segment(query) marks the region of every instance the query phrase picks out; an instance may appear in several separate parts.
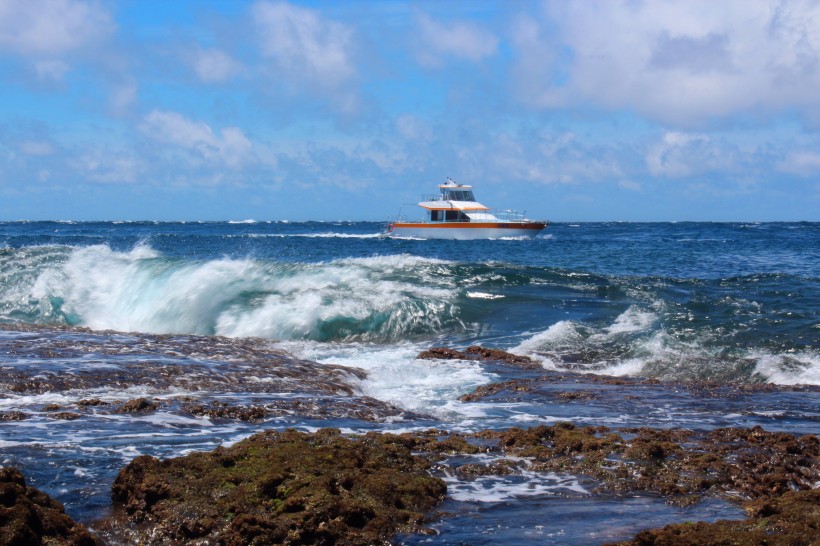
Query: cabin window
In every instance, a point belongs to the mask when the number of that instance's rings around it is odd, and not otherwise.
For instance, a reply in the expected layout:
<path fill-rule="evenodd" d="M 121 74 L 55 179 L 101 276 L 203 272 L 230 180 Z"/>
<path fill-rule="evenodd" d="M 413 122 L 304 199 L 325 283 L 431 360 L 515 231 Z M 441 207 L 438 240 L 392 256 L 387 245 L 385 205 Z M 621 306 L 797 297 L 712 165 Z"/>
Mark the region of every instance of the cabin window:
<path fill-rule="evenodd" d="M 449 190 L 446 195 L 446 199 L 454 201 L 475 201 L 472 190 Z"/>
<path fill-rule="evenodd" d="M 460 211 L 456 211 L 448 210 L 445 216 L 446 221 L 468 221 L 469 219 L 464 213 Z"/>
<path fill-rule="evenodd" d="M 473 191 L 468 190 L 449 190 L 446 195 L 446 199 L 454 201 L 474 201 Z"/>
<path fill-rule="evenodd" d="M 442 211 L 437 210 L 433 210 L 431 211 L 430 212 L 430 217 L 431 221 L 441 221 L 442 217 L 441 213 Z"/>

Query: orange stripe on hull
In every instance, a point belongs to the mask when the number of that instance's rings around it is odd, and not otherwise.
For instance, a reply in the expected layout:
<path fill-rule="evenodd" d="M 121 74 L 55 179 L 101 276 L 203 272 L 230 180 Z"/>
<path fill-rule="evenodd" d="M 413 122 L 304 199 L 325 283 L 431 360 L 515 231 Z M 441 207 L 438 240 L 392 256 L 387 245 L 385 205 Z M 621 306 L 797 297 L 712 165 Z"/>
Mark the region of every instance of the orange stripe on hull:
<path fill-rule="evenodd" d="M 485 229 L 489 228 L 496 229 L 526 229 L 539 230 L 545 228 L 547 223 L 539 223 L 541 222 L 523 224 L 517 223 L 495 222 L 475 222 L 453 223 L 455 222 L 437 224 L 433 223 L 408 223 L 404 222 L 400 223 L 396 222 L 391 226 L 395 229 L 404 228 L 417 228 L 426 229 L 430 228 L 439 229 L 461 229 L 465 228 L 480 229 Z"/>

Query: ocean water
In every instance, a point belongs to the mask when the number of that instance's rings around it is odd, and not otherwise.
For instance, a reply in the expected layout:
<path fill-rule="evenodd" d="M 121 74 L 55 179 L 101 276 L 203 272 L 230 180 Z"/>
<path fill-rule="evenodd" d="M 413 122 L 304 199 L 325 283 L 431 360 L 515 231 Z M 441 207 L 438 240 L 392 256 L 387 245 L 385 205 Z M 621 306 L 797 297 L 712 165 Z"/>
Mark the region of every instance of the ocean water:
<path fill-rule="evenodd" d="M 611 426 L 681 426 L 702 431 L 717 427 L 761 425 L 768 430 L 817 434 L 820 431 L 820 223 L 584 223 L 551 225 L 535 240 L 423 241 L 379 238 L 380 224 L 366 222 L 75 223 L 75 222 L 0 222 L 0 464 L 20 466 L 31 482 L 66 504 L 69 514 L 87 523 L 105 514 L 117 469 L 141 453 L 167 457 L 232 443 L 264 428 L 337 426 L 348 432 L 405 431 L 433 427 L 464 432 L 568 421 Z M 650 496 L 618 498 L 590 494 L 594 486 L 582 477 L 527 473 L 467 481 L 442 471 L 450 490 L 443 509 L 450 515 L 434 522 L 435 536 L 401 536 L 402 543 L 495 544 L 516 541 L 533 544 L 596 544 L 626 538 L 651 524 L 743 516 L 736 507 L 714 500 L 683 508 Z M 604 394 L 585 404 L 568 404 L 541 393 L 461 403 L 459 397 L 486 383 L 531 377 L 533 373 L 473 361 L 416 360 L 418 353 L 436 345 L 457 348 L 478 344 L 534 357 L 546 369 L 619 376 L 651 376 L 665 384 L 654 388 L 620 386 L 619 397 Z M 679 386 L 705 381 L 728 385 L 780 384 L 785 389 L 732 391 L 731 396 L 705 396 Z M 242 420 L 193 410 L 193 405 L 265 407 L 264 419 Z M 110 409 L 130 398 L 148 397 L 160 404 L 156 410 L 127 415 Z M 624 389 L 644 389 L 639 396 L 622 396 Z M 271 358 L 286 359 L 287 366 L 270 366 Z"/>

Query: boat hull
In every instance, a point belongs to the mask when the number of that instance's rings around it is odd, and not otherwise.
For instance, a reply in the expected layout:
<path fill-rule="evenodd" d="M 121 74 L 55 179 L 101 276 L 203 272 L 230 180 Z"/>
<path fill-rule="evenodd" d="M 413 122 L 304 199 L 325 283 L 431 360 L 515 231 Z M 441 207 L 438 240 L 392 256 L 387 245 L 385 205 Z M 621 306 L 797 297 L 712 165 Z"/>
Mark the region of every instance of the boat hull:
<path fill-rule="evenodd" d="M 546 227 L 546 222 L 472 222 L 468 223 L 460 222 L 427 223 L 423 222 L 396 222 L 388 226 L 388 237 L 459 240 L 466 240 L 534 237 Z"/>

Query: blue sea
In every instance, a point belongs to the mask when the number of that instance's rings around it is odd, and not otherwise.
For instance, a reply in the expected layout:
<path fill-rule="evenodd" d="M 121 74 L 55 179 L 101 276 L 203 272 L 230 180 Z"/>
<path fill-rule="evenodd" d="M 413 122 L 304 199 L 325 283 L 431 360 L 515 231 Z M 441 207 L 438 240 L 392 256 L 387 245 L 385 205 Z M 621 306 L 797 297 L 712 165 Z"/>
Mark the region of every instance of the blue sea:
<path fill-rule="evenodd" d="M 90 524 L 110 510 L 110 486 L 119 468 L 139 454 L 169 457 L 231 444 L 262 429 L 293 427 L 308 431 L 332 425 L 348 433 L 437 429 L 463 431 L 525 427 L 562 421 L 618 427 L 643 426 L 705 430 L 727 426 L 754 426 L 800 434 L 820 432 L 820 264 L 820 223 L 554 223 L 535 239 L 471 241 L 402 240 L 379 237 L 383 225 L 370 222 L 246 222 L 163 223 L 145 222 L 0 222 L 0 464 L 20 467 L 31 484 L 59 499 L 74 518 Z M 438 471 L 448 484 L 448 497 L 431 526 L 438 534 L 398 537 L 404 544 L 594 544 L 629 538 L 643 528 L 674 522 L 744 517 L 738 506 L 714 499 L 681 508 L 660 498 L 593 494 L 596 485 L 582 476 L 529 473 L 468 478 L 447 471 L 446 460 Z M 536 392 L 469 403 L 458 399 L 480 386 L 528 376 L 529 372 L 472 360 L 418 360 L 417 354 L 436 345 L 460 349 L 477 344 L 535 358 L 548 371 L 656 378 L 657 386 L 631 397 L 613 391 L 585 404 L 570 403 Z M 246 420 L 193 411 L 193 405 L 264 407 L 264 419 Z M 686 386 L 706 383 L 737 387 L 768 384 L 783 388 L 735 390 L 725 397 L 704 396 Z M 121 414 L 110 409 L 139 397 L 157 402 L 155 410 Z"/>

